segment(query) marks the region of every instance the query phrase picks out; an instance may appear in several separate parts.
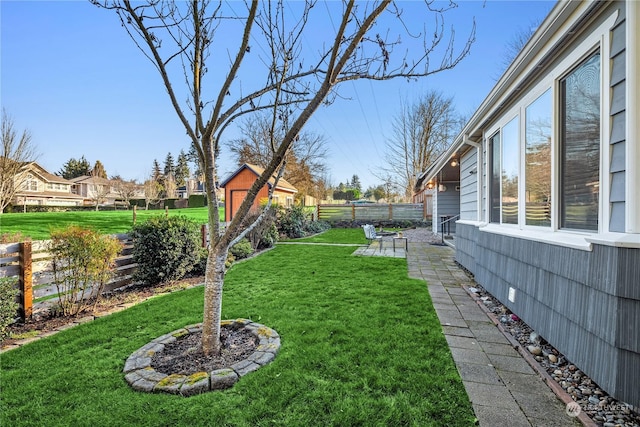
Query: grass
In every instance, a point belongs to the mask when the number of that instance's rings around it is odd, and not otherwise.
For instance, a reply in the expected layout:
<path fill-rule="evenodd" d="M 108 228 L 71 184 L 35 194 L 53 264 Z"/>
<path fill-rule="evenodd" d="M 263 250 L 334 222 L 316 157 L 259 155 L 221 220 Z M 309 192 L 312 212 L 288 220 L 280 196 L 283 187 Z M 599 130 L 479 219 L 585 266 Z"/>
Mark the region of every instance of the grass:
<path fill-rule="evenodd" d="M 97 211 L 47 212 L 21 213 L 7 213 L 0 215 L 0 233 L 14 233 L 18 232 L 35 240 L 49 239 L 51 230 L 63 228 L 69 225 L 79 225 L 92 228 L 105 234 L 127 233 L 133 224 L 133 210 L 122 211 Z M 169 215 L 183 215 L 203 224 L 207 222 L 207 208 L 169 209 Z M 143 221 L 154 215 L 165 215 L 163 210 L 137 210 L 137 221 Z M 224 220 L 224 208 L 221 208 L 221 220 Z"/>
<path fill-rule="evenodd" d="M 356 244 L 366 244 L 367 241 L 361 228 L 356 229 L 350 228 L 333 228 L 321 233 L 310 237 L 288 240 L 291 242 L 325 243 Z"/>
<path fill-rule="evenodd" d="M 0 403 L 0 425 L 157 426 L 466 426 L 475 424 L 473 413 L 432 305 L 424 282 L 408 278 L 406 263 L 403 259 L 351 256 L 354 247 L 301 245 L 283 245 L 246 262 L 234 266 L 227 275 L 223 305 L 223 318 L 247 317 L 276 329 L 281 336 L 282 348 L 272 363 L 242 378 L 232 389 L 222 392 L 212 392 L 188 398 L 164 394 L 150 394 L 133 391 L 124 381 L 122 370 L 126 358 L 134 351 L 154 338 L 188 324 L 201 321 L 203 288 L 199 287 L 152 299 L 121 312 L 76 327 L 3 354 L 0 360 L 2 391 Z"/>

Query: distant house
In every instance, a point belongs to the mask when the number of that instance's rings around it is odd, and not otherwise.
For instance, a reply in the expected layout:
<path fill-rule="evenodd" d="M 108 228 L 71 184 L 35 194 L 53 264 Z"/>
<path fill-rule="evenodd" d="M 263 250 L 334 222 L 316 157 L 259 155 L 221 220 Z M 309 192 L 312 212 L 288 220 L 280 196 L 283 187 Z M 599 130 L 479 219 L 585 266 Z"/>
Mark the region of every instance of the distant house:
<path fill-rule="evenodd" d="M 70 180 L 73 184 L 71 189 L 72 193 L 76 194 L 83 197 L 85 205 L 93 205 L 97 204 L 102 205 L 114 205 L 116 201 L 119 197 L 114 187 L 114 182 L 104 178 L 95 176 L 89 176 L 83 175 Z"/>
<path fill-rule="evenodd" d="M 256 180 L 264 171 L 264 169 L 255 165 L 248 164 L 244 164 L 219 185 L 224 188 L 225 196 L 225 221 L 231 221 L 235 214 L 246 197 L 248 191 Z M 298 190 L 292 185 L 284 179 L 280 179 L 273 192 L 273 203 L 286 206 L 290 206 L 294 204 L 294 197 Z M 267 200 L 269 191 L 276 180 L 272 177 L 268 182 L 259 192 L 253 204 L 252 209 L 258 210 L 261 204 Z"/>
<path fill-rule="evenodd" d="M 20 187 L 16 192 L 12 203 L 16 206 L 38 205 L 45 206 L 78 206 L 83 204 L 83 198 L 72 193 L 71 189 L 73 182 L 52 174 L 47 171 L 41 166 L 35 162 L 30 162 L 25 165 L 20 174 L 20 177 L 16 177 L 16 182 L 20 183 Z"/>
<path fill-rule="evenodd" d="M 640 2 L 559 1 L 468 122 L 447 155 L 460 155 L 460 218 L 456 224 L 456 260 L 475 275 L 475 280 L 500 300 L 611 395 L 636 407 L 640 406 L 640 40 Z M 439 177 L 439 169 L 424 178 Z"/>

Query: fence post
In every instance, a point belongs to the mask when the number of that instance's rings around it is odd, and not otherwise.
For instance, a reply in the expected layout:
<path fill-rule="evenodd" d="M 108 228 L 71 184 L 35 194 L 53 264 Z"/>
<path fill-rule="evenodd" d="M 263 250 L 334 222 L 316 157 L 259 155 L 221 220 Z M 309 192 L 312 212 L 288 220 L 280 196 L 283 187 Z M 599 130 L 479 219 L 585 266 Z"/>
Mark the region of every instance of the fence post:
<path fill-rule="evenodd" d="M 137 224 L 136 223 L 137 215 L 137 205 L 134 205 L 133 208 L 133 225 Z"/>
<path fill-rule="evenodd" d="M 21 314 L 24 320 L 31 317 L 33 312 L 32 265 L 32 242 L 22 242 L 20 245 L 20 285 L 22 309 Z"/>
<path fill-rule="evenodd" d="M 208 225 L 209 224 L 202 224 L 201 227 L 201 244 L 203 248 L 206 248 L 207 246 L 207 237 L 208 231 L 207 233 Z"/>

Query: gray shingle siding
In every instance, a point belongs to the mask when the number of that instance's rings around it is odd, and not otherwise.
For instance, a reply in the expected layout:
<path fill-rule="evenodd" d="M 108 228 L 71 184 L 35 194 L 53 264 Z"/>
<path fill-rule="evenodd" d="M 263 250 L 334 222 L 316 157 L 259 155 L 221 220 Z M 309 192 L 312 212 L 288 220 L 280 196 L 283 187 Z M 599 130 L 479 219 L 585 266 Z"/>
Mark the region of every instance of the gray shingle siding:
<path fill-rule="evenodd" d="M 477 218 L 477 164 L 477 150 L 474 148 L 464 153 L 461 159 L 460 172 L 460 219 L 465 220 L 476 220 Z"/>
<path fill-rule="evenodd" d="M 591 252 L 486 232 L 472 225 L 458 224 L 456 236 L 456 260 L 473 273 L 476 281 L 502 302 L 606 390 L 627 402 L 640 402 L 640 372 L 637 368 L 640 364 L 640 287 L 637 282 L 640 275 L 640 249 L 595 245 Z M 515 303 L 508 300 L 509 286 L 516 290 Z M 620 369 L 625 369 L 625 375 L 620 374 Z"/>

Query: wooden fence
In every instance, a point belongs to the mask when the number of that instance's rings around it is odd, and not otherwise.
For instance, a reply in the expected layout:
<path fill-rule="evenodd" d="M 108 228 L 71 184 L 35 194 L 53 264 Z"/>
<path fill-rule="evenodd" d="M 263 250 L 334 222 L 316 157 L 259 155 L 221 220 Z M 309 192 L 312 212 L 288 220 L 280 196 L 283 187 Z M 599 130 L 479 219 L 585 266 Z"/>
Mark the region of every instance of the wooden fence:
<path fill-rule="evenodd" d="M 57 298 L 58 290 L 53 280 L 51 256 L 48 250 L 50 240 L 4 244 L 0 244 L 0 277 L 17 277 L 20 292 L 18 296 L 19 314 L 23 319 L 30 317 L 33 313 L 33 305 L 50 299 Z M 133 246 L 128 234 L 115 235 L 123 244 L 123 250 L 116 260 L 116 271 L 112 280 L 105 285 L 105 291 L 109 291 L 125 285 L 131 282 L 133 272 L 137 266 L 134 262 L 131 254 Z"/>
<path fill-rule="evenodd" d="M 385 204 L 375 204 L 342 204 L 338 205 L 326 204 L 321 204 L 317 206 L 316 217 L 320 220 L 332 222 L 341 221 L 357 221 L 355 220 L 370 221 L 407 220 L 424 221 L 430 218 L 431 214 L 427 203 Z"/>

